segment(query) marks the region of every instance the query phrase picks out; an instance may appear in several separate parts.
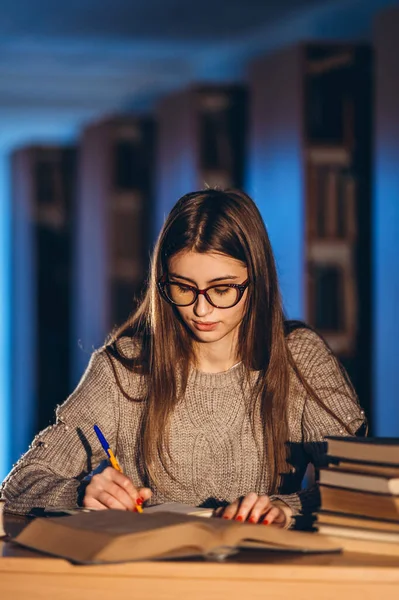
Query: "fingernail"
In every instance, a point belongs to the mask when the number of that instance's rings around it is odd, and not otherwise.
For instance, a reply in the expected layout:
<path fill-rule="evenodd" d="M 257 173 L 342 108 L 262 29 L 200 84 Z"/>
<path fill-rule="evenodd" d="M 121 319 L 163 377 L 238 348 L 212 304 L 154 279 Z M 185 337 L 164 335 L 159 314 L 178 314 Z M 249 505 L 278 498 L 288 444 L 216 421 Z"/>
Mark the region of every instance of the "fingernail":
<path fill-rule="evenodd" d="M 263 522 L 264 525 L 269 525 L 269 521 L 265 519 Z"/>
<path fill-rule="evenodd" d="M 136 505 L 137 504 L 141 506 L 143 503 L 143 499 L 140 497 L 138 497 L 136 501 Z"/>
<path fill-rule="evenodd" d="M 235 520 L 238 521 L 242 522 L 243 521 L 243 517 L 240 515 L 239 515 L 235 517 Z"/>
<path fill-rule="evenodd" d="M 248 521 L 251 523 L 256 523 L 257 521 L 254 517 L 250 517 L 250 519 Z"/>
<path fill-rule="evenodd" d="M 229 519 L 229 517 L 225 515 L 223 515 L 223 519 Z"/>

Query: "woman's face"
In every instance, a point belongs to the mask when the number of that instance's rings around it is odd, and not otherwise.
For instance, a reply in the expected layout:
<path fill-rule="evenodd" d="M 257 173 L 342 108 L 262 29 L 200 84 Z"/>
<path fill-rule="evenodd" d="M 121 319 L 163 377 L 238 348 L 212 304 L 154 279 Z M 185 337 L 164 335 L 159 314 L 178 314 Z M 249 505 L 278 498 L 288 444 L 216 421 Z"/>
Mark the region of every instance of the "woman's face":
<path fill-rule="evenodd" d="M 214 285 L 222 285 L 227 283 L 242 284 L 248 279 L 247 267 L 241 262 L 226 255 L 217 253 L 199 253 L 192 251 L 183 251 L 170 258 L 168 265 L 169 271 L 168 276 L 169 282 L 182 283 L 201 289 Z M 198 295 L 195 303 L 185 307 L 176 307 L 183 321 L 193 334 L 196 340 L 207 343 L 221 341 L 224 337 L 226 342 L 234 340 L 240 324 L 244 316 L 247 293 L 247 288 L 240 300 L 234 307 L 224 309 L 216 308 L 209 303 L 204 295 Z"/>

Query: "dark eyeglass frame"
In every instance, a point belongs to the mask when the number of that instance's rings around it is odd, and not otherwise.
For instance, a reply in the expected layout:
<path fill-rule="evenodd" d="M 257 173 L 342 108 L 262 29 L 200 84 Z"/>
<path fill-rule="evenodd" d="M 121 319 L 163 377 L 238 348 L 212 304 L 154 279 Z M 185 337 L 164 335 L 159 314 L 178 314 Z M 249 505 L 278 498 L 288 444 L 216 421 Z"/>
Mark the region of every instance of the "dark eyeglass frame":
<path fill-rule="evenodd" d="M 249 284 L 249 278 L 241 284 L 226 283 L 213 285 L 201 290 L 197 288 L 184 283 L 174 282 L 167 281 L 166 275 L 163 275 L 157 283 L 158 289 L 163 299 L 174 306 L 185 307 L 194 304 L 197 300 L 199 295 L 203 295 L 211 306 L 221 309 L 227 309 L 236 306 L 242 298 L 245 291 Z M 231 305 L 227 307 L 216 305 L 210 298 L 208 294 L 208 290 L 220 287 L 227 287 L 236 289 L 238 292 L 236 301 Z M 166 293 L 165 288 L 168 285 L 174 284 L 186 288 L 195 294 L 193 301 L 186 304 L 179 304 L 173 301 Z"/>

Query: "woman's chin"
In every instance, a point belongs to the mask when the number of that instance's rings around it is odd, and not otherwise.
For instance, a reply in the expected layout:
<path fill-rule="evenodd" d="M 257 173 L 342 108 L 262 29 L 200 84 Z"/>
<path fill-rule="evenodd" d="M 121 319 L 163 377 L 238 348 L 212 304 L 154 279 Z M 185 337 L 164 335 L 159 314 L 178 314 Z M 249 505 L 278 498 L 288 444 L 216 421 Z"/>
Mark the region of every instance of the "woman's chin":
<path fill-rule="evenodd" d="M 195 339 L 201 342 L 212 342 L 217 341 L 223 337 L 223 336 L 222 332 L 213 330 L 214 331 L 201 331 L 195 328 L 190 328 L 190 330 L 192 334 Z"/>

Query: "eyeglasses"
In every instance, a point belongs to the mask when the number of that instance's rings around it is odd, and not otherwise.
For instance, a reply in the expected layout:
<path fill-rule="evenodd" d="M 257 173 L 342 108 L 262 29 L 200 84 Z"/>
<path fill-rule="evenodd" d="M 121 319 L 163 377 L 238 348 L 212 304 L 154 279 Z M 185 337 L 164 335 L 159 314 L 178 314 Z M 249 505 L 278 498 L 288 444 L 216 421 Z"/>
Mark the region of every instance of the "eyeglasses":
<path fill-rule="evenodd" d="M 236 305 L 241 299 L 245 290 L 249 284 L 249 279 L 241 284 L 230 284 L 214 285 L 202 290 L 192 286 L 180 283 L 167 281 L 165 275 L 157 282 L 158 289 L 162 297 L 171 304 L 182 307 L 191 305 L 195 303 L 199 295 L 204 295 L 209 304 L 216 308 L 230 308 Z"/>

